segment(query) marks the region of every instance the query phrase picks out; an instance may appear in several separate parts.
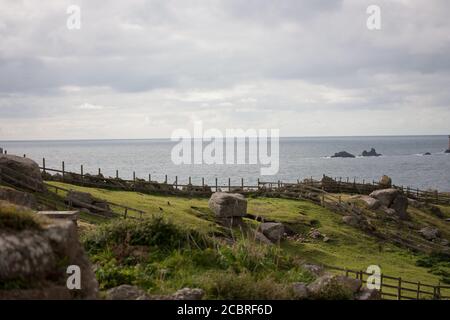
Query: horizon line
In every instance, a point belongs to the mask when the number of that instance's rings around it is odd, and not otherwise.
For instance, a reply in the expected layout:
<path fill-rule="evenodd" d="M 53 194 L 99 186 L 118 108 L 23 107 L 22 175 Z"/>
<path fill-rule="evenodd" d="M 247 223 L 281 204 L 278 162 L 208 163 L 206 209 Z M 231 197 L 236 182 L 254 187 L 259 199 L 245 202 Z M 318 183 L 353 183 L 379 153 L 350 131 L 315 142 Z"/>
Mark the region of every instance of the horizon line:
<path fill-rule="evenodd" d="M 162 138 L 97 138 L 83 138 L 79 139 L 75 138 L 65 139 L 20 139 L 4 140 L 0 140 L 0 142 L 37 142 L 60 141 L 134 141 L 157 140 L 171 140 L 171 137 L 166 137 Z M 405 134 L 401 135 L 346 135 L 324 136 L 280 136 L 279 138 L 283 139 L 296 138 L 359 138 L 382 137 L 425 137 L 450 136 L 450 135 L 446 134 L 419 134 L 411 135 Z"/>

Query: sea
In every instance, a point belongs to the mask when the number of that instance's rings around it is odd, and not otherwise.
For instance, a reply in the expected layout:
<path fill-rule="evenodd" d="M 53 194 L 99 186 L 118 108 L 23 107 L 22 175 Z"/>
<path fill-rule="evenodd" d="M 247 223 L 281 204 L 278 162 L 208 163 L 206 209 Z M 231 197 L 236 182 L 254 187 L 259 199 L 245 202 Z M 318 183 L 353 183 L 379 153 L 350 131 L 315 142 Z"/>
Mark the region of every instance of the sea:
<path fill-rule="evenodd" d="M 449 143 L 449 136 L 441 136 L 394 136 L 352 137 L 303 137 L 279 138 L 279 170 L 275 175 L 261 176 L 261 165 L 249 164 L 225 164 L 221 165 L 195 164 L 175 164 L 172 160 L 171 153 L 176 143 L 168 139 L 125 140 L 85 140 L 23 141 L 0 141 L 0 148 L 7 150 L 8 154 L 25 155 L 41 165 L 45 157 L 47 168 L 61 169 L 64 160 L 66 171 L 80 172 L 80 166 L 83 165 L 85 173 L 97 173 L 100 167 L 103 175 L 114 177 L 117 169 L 121 178 L 131 179 L 134 171 L 138 178 L 160 181 L 164 181 L 166 174 L 171 184 L 177 176 L 178 183 L 187 183 L 190 176 L 193 184 L 201 184 L 202 177 L 207 185 L 214 185 L 217 177 L 219 186 L 226 186 L 231 178 L 231 185 L 240 185 L 243 178 L 245 185 L 253 185 L 258 180 L 292 182 L 312 177 L 318 180 L 324 175 L 351 181 L 367 182 L 378 181 L 382 175 L 391 176 L 394 184 L 429 190 L 450 191 L 450 154 L 444 153 Z M 330 158 L 333 154 L 344 150 L 357 156 L 355 158 Z M 365 157 L 359 156 L 365 150 L 369 151 L 372 147 L 383 156 L 377 157 Z"/>

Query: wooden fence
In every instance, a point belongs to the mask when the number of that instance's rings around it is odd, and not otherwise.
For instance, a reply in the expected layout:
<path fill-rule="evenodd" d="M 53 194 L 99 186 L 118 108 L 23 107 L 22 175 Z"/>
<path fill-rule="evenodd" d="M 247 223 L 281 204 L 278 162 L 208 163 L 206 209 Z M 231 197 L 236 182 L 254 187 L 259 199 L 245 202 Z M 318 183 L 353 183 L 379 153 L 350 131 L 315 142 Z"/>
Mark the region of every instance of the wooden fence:
<path fill-rule="evenodd" d="M 208 190 L 216 192 L 219 191 L 252 191 L 264 189 L 265 190 L 283 190 L 300 186 L 308 186 L 323 190 L 332 193 L 369 194 L 375 190 L 387 187 L 375 181 L 358 181 L 347 178 L 329 178 L 324 175 L 322 179 L 318 180 L 311 177 L 294 182 L 272 181 L 262 181 L 258 178 L 256 183 L 251 184 L 245 183 L 244 178 L 240 178 L 240 184 L 232 184 L 231 178 L 227 178 L 226 183 L 219 184 L 218 178 L 215 178 L 213 186 L 205 184 L 205 178 L 201 178 L 201 185 L 193 185 L 191 177 L 187 178 L 188 183 L 180 183 L 178 176 L 173 177 L 173 181 L 170 183 L 168 175 L 164 175 L 164 182 L 152 181 L 152 177 L 149 173 L 148 179 L 139 179 L 133 170 L 133 180 L 120 179 L 118 169 L 114 178 L 103 177 L 100 167 L 96 174 L 89 174 L 84 171 L 84 166 L 81 164 L 79 173 L 67 171 L 65 168 L 65 162 L 61 162 L 61 169 L 50 168 L 46 167 L 46 162 L 44 157 L 40 169 L 45 173 L 53 172 L 61 175 L 63 181 L 79 183 L 86 186 L 109 188 L 116 188 L 122 190 L 137 190 L 136 185 L 148 185 L 159 186 L 163 191 L 178 190 Z M 392 185 L 396 188 L 402 191 L 407 197 L 428 203 L 450 205 L 450 194 L 436 191 L 427 191 L 416 188 Z"/>
<path fill-rule="evenodd" d="M 450 300 L 450 285 L 432 285 L 420 282 L 411 281 L 403 279 L 400 277 L 395 277 L 383 274 L 380 274 L 380 294 L 383 299 L 412 300 L 426 299 L 443 300 Z M 324 268 L 342 273 L 349 277 L 353 277 L 360 280 L 363 284 L 367 284 L 368 278 L 369 277 L 374 275 L 361 270 L 359 271 L 334 266 L 324 265 Z"/>
<path fill-rule="evenodd" d="M 45 193 L 52 192 L 56 195 L 62 196 L 74 190 L 72 190 L 46 183 L 44 183 L 46 190 L 42 190 L 36 187 L 38 181 L 17 171 L 7 167 L 0 165 L 0 184 L 3 184 L 16 187 L 18 186 L 29 191 L 40 193 L 44 192 Z M 79 207 L 103 213 L 104 214 L 97 214 L 91 211 L 89 214 L 105 218 L 110 218 L 114 215 L 118 215 L 124 218 L 138 219 L 142 219 L 146 212 L 141 210 L 108 201 L 102 199 L 103 203 L 107 204 L 107 208 L 89 204 L 77 199 L 69 199 L 65 202 L 68 208 Z M 52 202 L 51 206 L 55 206 L 56 204 Z"/>

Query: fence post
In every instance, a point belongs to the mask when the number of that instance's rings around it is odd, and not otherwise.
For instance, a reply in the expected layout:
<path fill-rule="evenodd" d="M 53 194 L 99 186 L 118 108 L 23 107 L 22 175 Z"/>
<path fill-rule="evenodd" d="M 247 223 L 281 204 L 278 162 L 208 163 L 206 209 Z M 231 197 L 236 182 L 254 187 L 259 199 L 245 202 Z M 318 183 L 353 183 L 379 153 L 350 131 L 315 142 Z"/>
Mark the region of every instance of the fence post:
<path fill-rule="evenodd" d="M 231 180 L 232 179 L 228 178 L 228 191 L 231 192 Z"/>
<path fill-rule="evenodd" d="M 134 170 L 133 172 L 133 181 L 135 184 L 136 180 L 136 175 Z"/>
<path fill-rule="evenodd" d="M 165 184 L 167 184 L 168 178 L 167 173 L 165 176 Z"/>
<path fill-rule="evenodd" d="M 149 182 L 151 182 L 151 174 L 149 174 Z"/>
<path fill-rule="evenodd" d="M 65 177 L 65 164 L 63 160 L 62 162 L 62 177 L 63 181 Z"/>
<path fill-rule="evenodd" d="M 419 280 L 418 282 L 417 291 L 417 295 L 416 299 L 419 300 L 420 298 L 420 290 L 421 284 Z"/>
<path fill-rule="evenodd" d="M 215 178 L 215 190 L 217 193 L 218 189 L 218 178 Z"/>
<path fill-rule="evenodd" d="M 191 177 L 189 176 L 188 180 L 188 184 L 191 185 Z"/>
<path fill-rule="evenodd" d="M 43 172 L 46 173 L 46 161 L 44 157 L 43 160 Z"/>
<path fill-rule="evenodd" d="M 101 174 L 101 168 L 98 168 L 98 176 L 102 175 Z"/>
<path fill-rule="evenodd" d="M 259 190 L 260 183 L 260 179 L 258 177 L 257 182 L 257 190 Z"/>
<path fill-rule="evenodd" d="M 83 166 L 82 164 L 80 168 L 81 177 L 82 183 L 84 179 L 84 171 Z"/>
<path fill-rule="evenodd" d="M 244 178 L 241 178 L 241 187 L 243 191 L 244 188 Z"/>
<path fill-rule="evenodd" d="M 379 290 L 380 294 L 381 299 L 382 297 L 383 281 L 384 278 L 382 273 L 380 276 L 380 288 Z"/>
<path fill-rule="evenodd" d="M 116 172 L 116 179 L 119 179 L 119 173 L 117 169 Z"/>
<path fill-rule="evenodd" d="M 203 188 L 205 184 L 204 181 L 204 177 L 202 177 L 202 188 Z"/>
<path fill-rule="evenodd" d="M 398 286 L 397 299 L 400 300 L 401 300 L 402 281 L 401 277 L 399 277 L 398 280 Z"/>

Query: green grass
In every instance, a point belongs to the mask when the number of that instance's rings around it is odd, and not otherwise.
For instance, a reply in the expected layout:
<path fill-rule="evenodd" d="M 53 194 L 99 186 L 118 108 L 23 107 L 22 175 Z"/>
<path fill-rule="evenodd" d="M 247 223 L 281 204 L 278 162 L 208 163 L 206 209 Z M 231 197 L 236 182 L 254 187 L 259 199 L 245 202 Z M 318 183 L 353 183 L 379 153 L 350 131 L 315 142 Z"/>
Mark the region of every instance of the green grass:
<path fill-rule="evenodd" d="M 37 216 L 32 210 L 19 206 L 14 205 L 4 201 L 0 201 L 0 230 L 11 230 L 15 231 L 30 230 L 37 230 L 41 229 L 41 224 L 48 222 L 45 218 Z"/>
<path fill-rule="evenodd" d="M 320 240 L 309 240 L 305 242 L 286 241 L 282 243 L 281 250 L 293 258 L 307 262 L 333 265 L 358 270 L 365 270 L 370 265 L 379 265 L 383 273 L 408 280 L 432 284 L 438 284 L 440 276 L 430 273 L 430 269 L 415 263 L 424 256 L 388 243 L 383 243 L 359 230 L 341 223 L 341 216 L 310 202 L 274 198 L 249 198 L 248 203 L 248 213 L 261 216 L 286 223 L 299 233 L 306 235 L 313 226 L 318 228 L 320 232 L 326 235 L 332 240 L 326 243 Z M 212 220 L 207 204 L 208 200 L 203 198 L 188 198 L 148 195 L 131 192 L 113 191 L 69 185 L 63 183 L 51 182 L 52 184 L 76 190 L 89 192 L 96 197 L 143 210 L 152 214 L 160 213 L 182 228 L 196 230 L 205 233 L 218 232 L 218 228 Z M 410 208 L 410 212 L 415 223 L 426 225 L 434 225 L 441 229 L 445 238 L 449 236 L 449 227 L 441 220 L 417 209 Z M 181 277 L 178 284 L 193 285 L 200 278 L 205 276 L 203 272 L 199 274 L 189 268 L 190 262 L 185 264 L 185 275 Z M 448 214 L 448 207 L 442 207 L 442 211 Z"/>

